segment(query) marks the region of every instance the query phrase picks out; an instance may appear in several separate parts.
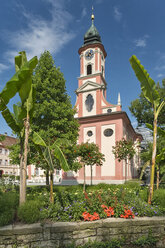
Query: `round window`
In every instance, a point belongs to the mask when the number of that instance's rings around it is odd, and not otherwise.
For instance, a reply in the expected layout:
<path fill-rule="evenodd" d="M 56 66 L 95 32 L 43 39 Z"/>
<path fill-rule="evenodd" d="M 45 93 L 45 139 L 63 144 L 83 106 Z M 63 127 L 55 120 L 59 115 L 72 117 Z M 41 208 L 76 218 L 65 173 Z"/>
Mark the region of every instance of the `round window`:
<path fill-rule="evenodd" d="M 87 134 L 90 138 L 93 134 L 93 133 L 91 130 L 87 132 Z"/>
<path fill-rule="evenodd" d="M 107 137 L 109 137 L 113 135 L 113 130 L 109 128 L 104 130 L 104 135 Z"/>
<path fill-rule="evenodd" d="M 107 109 L 107 113 L 111 113 L 112 111 L 112 109 Z"/>

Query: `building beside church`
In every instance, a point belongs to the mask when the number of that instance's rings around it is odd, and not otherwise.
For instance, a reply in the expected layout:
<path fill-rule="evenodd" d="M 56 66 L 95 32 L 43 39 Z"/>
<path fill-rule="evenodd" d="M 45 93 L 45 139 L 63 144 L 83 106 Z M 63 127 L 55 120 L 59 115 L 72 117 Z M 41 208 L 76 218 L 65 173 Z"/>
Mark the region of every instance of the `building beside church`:
<path fill-rule="evenodd" d="M 126 113 L 122 109 L 120 97 L 120 93 L 118 96 L 118 100 L 117 104 L 109 103 L 106 98 L 107 83 L 105 79 L 105 61 L 107 54 L 105 49 L 102 43 L 101 38 L 94 24 L 94 14 L 91 15 L 92 22 L 91 26 L 85 34 L 83 44 L 78 51 L 80 58 L 80 75 L 78 79 L 78 89 L 76 90 L 77 98 L 76 103 L 77 113 L 75 117 L 77 118 L 80 124 L 79 138 L 78 143 L 93 142 L 99 145 L 100 150 L 105 156 L 105 161 L 102 166 L 93 166 L 93 183 L 99 183 L 103 182 L 108 183 L 123 183 L 127 179 L 136 178 L 139 165 L 139 150 L 138 141 L 142 139 L 141 135 L 136 133 Z M 116 141 L 123 139 L 133 139 L 137 152 L 133 160 L 129 161 L 127 170 L 125 167 L 124 161 L 118 162 L 115 158 L 112 152 L 112 146 L 115 146 Z M 81 169 L 77 174 L 70 172 L 63 174 L 63 181 L 70 180 L 74 180 L 79 183 L 83 183 L 83 169 Z M 90 166 L 86 166 L 86 181 L 90 183 Z M 125 171 L 127 171 L 126 175 Z"/>
<path fill-rule="evenodd" d="M 4 140 L 0 141 L 0 176 L 1 178 L 3 174 L 8 175 L 13 175 L 18 176 L 19 174 L 19 167 L 20 166 L 11 164 L 9 156 L 11 146 L 16 144 L 17 143 L 17 139 L 13 137 L 9 136 L 6 133 L 4 136 Z M 2 136 L 1 133 L 0 136 Z"/>

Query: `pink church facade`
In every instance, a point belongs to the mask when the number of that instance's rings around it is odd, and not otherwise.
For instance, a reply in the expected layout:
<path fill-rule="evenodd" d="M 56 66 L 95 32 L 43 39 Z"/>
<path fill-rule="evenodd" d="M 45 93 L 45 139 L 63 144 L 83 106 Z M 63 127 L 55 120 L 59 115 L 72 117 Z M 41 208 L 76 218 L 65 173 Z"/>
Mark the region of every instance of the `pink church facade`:
<path fill-rule="evenodd" d="M 78 79 L 78 89 L 76 90 L 77 98 L 76 103 L 77 113 L 75 116 L 78 120 L 80 124 L 79 138 L 78 143 L 93 142 L 99 146 L 100 150 L 105 156 L 105 161 L 102 166 L 93 166 L 93 184 L 102 183 L 122 183 L 129 179 L 136 178 L 139 165 L 139 142 L 142 138 L 141 135 L 137 134 L 132 126 L 127 114 L 122 109 L 120 98 L 119 94 L 117 104 L 113 104 L 106 101 L 106 94 L 107 84 L 105 80 L 105 59 L 107 54 L 101 40 L 101 38 L 94 24 L 94 17 L 92 14 L 92 25 L 86 33 L 84 37 L 84 43 L 78 52 L 80 56 L 80 76 Z M 135 157 L 128 163 L 128 167 L 126 170 L 124 161 L 119 162 L 114 156 L 112 152 L 112 146 L 115 146 L 116 141 L 123 139 L 121 138 L 132 139 L 134 142 L 136 153 Z M 75 180 L 79 183 L 83 183 L 83 168 L 77 173 L 73 173 L 71 172 L 63 174 L 63 181 L 71 180 Z M 86 180 L 88 184 L 90 181 L 90 166 L 86 166 Z"/>

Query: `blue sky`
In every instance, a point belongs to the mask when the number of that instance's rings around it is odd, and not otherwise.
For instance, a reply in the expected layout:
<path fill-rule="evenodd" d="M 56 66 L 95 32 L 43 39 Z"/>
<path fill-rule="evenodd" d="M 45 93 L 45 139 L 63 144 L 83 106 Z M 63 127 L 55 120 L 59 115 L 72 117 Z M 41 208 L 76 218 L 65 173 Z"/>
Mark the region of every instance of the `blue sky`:
<path fill-rule="evenodd" d="M 66 81 L 66 85 L 67 93 L 70 95 L 73 106 L 76 100 L 76 96 L 74 92 L 78 86 L 77 78 L 79 75 L 79 59 L 78 50 L 83 43 L 83 38 L 85 33 L 91 25 L 91 9 L 93 4 L 95 18 L 94 23 L 101 36 L 102 42 L 107 53 L 105 73 L 108 86 L 107 93 L 107 100 L 113 104 L 117 103 L 118 91 L 121 95 L 122 107 L 123 111 L 126 111 L 133 125 L 136 127 L 136 123 L 129 110 L 130 102 L 137 98 L 140 93 L 140 85 L 135 76 L 129 62 L 131 55 L 135 54 L 148 71 L 151 77 L 156 81 L 161 82 L 165 75 L 165 34 L 164 30 L 165 22 L 165 0 L 25 0 L 12 0 L 4 1 L 0 0 L 0 7 L 0 92 L 4 87 L 6 82 L 11 78 L 14 73 L 14 58 L 19 51 L 25 50 L 29 59 L 36 55 L 39 57 L 44 50 L 50 51 L 55 61 L 56 66 L 60 67 Z M 11 131 L 0 114 L 0 133 L 6 132 L 11 135 Z M 18 97 L 15 97 L 8 106 L 12 109 L 12 104 L 18 101 Z"/>

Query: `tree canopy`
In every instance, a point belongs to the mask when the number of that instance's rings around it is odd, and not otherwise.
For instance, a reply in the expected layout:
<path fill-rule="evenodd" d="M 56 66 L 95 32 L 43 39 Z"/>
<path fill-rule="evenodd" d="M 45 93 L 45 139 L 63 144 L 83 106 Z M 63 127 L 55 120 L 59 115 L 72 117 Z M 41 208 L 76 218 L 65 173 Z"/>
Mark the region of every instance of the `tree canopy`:
<path fill-rule="evenodd" d="M 138 98 L 131 102 L 131 107 L 130 105 L 129 109 L 134 117 L 135 117 L 138 123 L 138 127 L 139 126 L 145 125 L 145 123 L 153 124 L 154 116 L 152 105 L 145 97 L 143 91 L 141 91 L 141 93 Z M 165 79 L 163 80 L 162 81 L 162 85 L 158 83 L 156 84 L 156 88 L 160 95 L 161 101 L 165 98 Z M 165 117 L 164 119 L 165 113 L 165 108 L 163 108 L 159 115 L 158 120 L 158 126 L 162 126 L 165 125 Z"/>
<path fill-rule="evenodd" d="M 72 107 L 69 96 L 67 95 L 64 77 L 60 69 L 55 66 L 53 59 L 51 55 L 47 50 L 41 56 L 38 64 L 35 70 L 35 73 L 33 77 L 33 83 L 36 90 L 36 101 L 34 113 L 33 125 L 32 127 L 34 131 L 39 131 L 42 137 L 46 140 L 51 142 L 51 139 L 60 138 L 66 138 L 75 142 L 76 142 L 78 135 L 78 124 L 74 117 L 75 111 Z"/>

